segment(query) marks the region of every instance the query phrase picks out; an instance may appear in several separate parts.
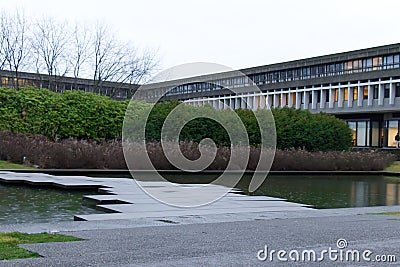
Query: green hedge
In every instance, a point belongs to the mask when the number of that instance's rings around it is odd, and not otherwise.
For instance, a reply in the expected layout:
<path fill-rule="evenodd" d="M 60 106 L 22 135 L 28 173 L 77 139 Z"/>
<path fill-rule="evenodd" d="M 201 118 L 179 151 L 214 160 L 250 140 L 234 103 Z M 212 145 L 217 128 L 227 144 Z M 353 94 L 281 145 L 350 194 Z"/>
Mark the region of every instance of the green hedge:
<path fill-rule="evenodd" d="M 121 131 L 128 101 L 121 102 L 113 100 L 107 97 L 75 90 L 62 93 L 56 93 L 43 89 L 27 87 L 20 90 L 5 88 L 0 88 L 0 129 L 24 133 L 41 134 L 53 138 L 66 138 L 70 137 L 94 139 L 112 139 L 121 137 Z M 350 130 L 346 123 L 330 115 L 322 113 L 314 115 L 307 111 L 290 108 L 272 109 L 276 126 L 277 142 L 277 149 L 305 149 L 310 151 L 327 150 L 345 150 L 351 147 L 352 138 Z M 230 139 L 224 128 L 216 120 L 200 118 L 191 121 L 181 130 L 180 139 L 198 142 L 205 138 L 210 138 L 220 145 L 230 145 Z M 179 102 L 171 101 L 157 104 L 152 111 L 146 125 L 146 141 L 159 141 L 162 126 L 166 117 L 172 109 L 178 106 Z M 182 106 L 183 116 L 197 114 L 203 114 L 217 117 L 226 122 L 231 130 L 238 126 L 234 124 L 234 113 L 228 110 L 218 111 L 209 106 L 202 107 Z M 260 144 L 260 133 L 257 121 L 252 111 L 239 109 L 235 111 L 245 126 L 252 146 Z M 143 102 L 135 102 L 135 111 L 128 112 L 130 120 L 144 122 L 146 109 L 150 106 Z M 262 118 L 269 117 L 266 110 L 257 110 L 258 115 Z M 130 132 L 134 133 L 138 130 L 133 127 Z M 174 122 L 179 127 L 179 119 Z M 242 138 L 238 134 L 236 139 Z"/>
<path fill-rule="evenodd" d="M 29 87 L 25 87 L 20 90 L 5 88 L 0 88 L 0 129 L 5 129 L 23 133 L 41 134 L 49 137 L 58 138 L 64 138 L 71 137 L 97 139 L 110 139 L 121 136 L 121 129 L 124 115 L 128 102 L 119 102 L 106 97 L 75 90 L 62 93 L 55 93 L 48 90 Z"/>

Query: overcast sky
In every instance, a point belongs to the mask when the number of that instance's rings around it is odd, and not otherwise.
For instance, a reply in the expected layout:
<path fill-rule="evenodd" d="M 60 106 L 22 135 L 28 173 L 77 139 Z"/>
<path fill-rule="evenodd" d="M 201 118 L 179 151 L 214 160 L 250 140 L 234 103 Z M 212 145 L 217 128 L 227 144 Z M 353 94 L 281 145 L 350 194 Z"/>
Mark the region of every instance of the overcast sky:
<path fill-rule="evenodd" d="M 110 24 L 117 30 L 120 37 L 134 42 L 140 47 L 148 47 L 159 50 L 162 70 L 182 63 L 199 62 L 211 62 L 225 65 L 235 69 L 255 66 L 370 47 L 400 42 L 400 1 L 394 0 L 341 0 L 335 1 L 313 0 L 263 0 L 225 0 L 201 0 L 197 1 L 157 0 L 134 1 L 112 0 L 70 0 L 66 1 L 44 0 L 0 0 L 1 9 L 12 10 L 24 8 L 27 17 L 46 15 L 50 15 L 62 20 L 92 23 L 99 19 Z"/>

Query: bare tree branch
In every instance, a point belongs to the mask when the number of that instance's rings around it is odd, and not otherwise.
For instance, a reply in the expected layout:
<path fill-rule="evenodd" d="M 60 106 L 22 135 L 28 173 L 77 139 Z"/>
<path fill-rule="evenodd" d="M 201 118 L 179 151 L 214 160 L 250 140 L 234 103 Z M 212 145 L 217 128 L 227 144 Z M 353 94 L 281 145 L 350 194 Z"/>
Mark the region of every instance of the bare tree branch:
<path fill-rule="evenodd" d="M 9 70 L 14 72 L 15 76 L 13 80 L 13 86 L 18 88 L 19 72 L 21 68 L 26 62 L 26 57 L 29 51 L 29 45 L 27 39 L 27 30 L 28 24 L 23 13 L 21 13 L 17 10 L 14 14 L 9 15 L 4 12 L 2 13 L 0 18 L 1 22 L 0 29 L 2 37 L 2 50 L 3 56 L 1 64 L 3 68 L 7 64 Z"/>

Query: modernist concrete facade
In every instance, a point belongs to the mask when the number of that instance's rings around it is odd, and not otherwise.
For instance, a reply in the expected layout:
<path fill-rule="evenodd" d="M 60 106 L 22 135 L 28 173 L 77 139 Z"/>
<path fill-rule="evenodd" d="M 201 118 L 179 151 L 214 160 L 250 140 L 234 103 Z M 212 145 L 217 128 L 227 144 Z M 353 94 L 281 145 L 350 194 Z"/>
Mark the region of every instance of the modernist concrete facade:
<path fill-rule="evenodd" d="M 313 113 L 326 112 L 346 120 L 353 132 L 353 138 L 354 146 L 365 147 L 392 147 L 396 145 L 394 137 L 399 130 L 400 112 L 400 44 L 393 44 L 384 46 L 276 64 L 239 70 L 248 77 L 238 75 L 235 71 L 189 78 L 180 80 L 148 85 L 144 98 L 149 99 L 159 96 L 171 88 L 162 99 L 167 100 L 175 99 L 197 106 L 209 104 L 218 109 L 227 108 L 246 108 L 250 109 L 292 107 L 299 109 L 306 109 Z M 260 90 L 254 89 L 255 84 Z"/>

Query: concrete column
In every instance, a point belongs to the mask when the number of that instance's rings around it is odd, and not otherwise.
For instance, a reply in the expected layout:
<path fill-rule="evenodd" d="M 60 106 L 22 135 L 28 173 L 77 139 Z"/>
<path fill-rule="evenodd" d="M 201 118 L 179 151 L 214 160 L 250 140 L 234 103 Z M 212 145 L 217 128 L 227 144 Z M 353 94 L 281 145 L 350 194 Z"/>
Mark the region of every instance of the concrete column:
<path fill-rule="evenodd" d="M 342 88 L 340 83 L 339 82 L 338 93 L 338 106 L 339 108 L 343 107 L 344 95 L 344 89 Z"/>
<path fill-rule="evenodd" d="M 309 93 L 308 91 L 304 91 L 304 100 L 303 109 L 308 110 L 309 102 Z"/>
<path fill-rule="evenodd" d="M 255 96 L 257 95 L 253 96 L 253 110 L 255 110 L 259 109 L 260 105 L 260 100 L 259 96 Z"/>
<path fill-rule="evenodd" d="M 393 85 L 392 78 L 390 78 L 390 88 L 389 99 L 389 103 L 390 105 L 394 105 L 395 103 L 395 87 Z"/>
<path fill-rule="evenodd" d="M 254 102 L 253 104 L 254 100 L 254 96 L 248 96 L 246 102 L 247 100 L 248 109 L 249 109 L 253 110 L 254 108 Z"/>
<path fill-rule="evenodd" d="M 297 87 L 296 92 L 296 106 L 295 104 L 296 109 L 300 109 L 301 107 L 301 105 L 302 93 L 297 91 L 298 89 Z"/>
<path fill-rule="evenodd" d="M 282 93 L 280 94 L 281 100 L 281 107 L 285 107 L 287 105 L 286 98 L 286 93 Z"/>
<path fill-rule="evenodd" d="M 264 95 L 260 95 L 259 98 L 259 107 L 262 109 L 264 109 L 266 105 L 266 97 Z"/>
<path fill-rule="evenodd" d="M 348 90 L 348 105 L 346 106 L 351 107 L 353 106 L 354 96 L 353 91 L 354 89 L 355 88 L 350 86 L 350 81 L 347 86 Z"/>
<path fill-rule="evenodd" d="M 329 108 L 334 108 L 335 96 L 335 91 L 332 87 L 330 83 L 329 90 Z"/>
<path fill-rule="evenodd" d="M 325 107 L 326 98 L 327 90 L 322 89 L 322 84 L 321 87 L 320 92 L 321 96 L 320 107 L 322 109 L 326 108 Z"/>
<path fill-rule="evenodd" d="M 372 106 L 373 100 L 373 89 L 370 83 L 370 80 L 368 80 L 368 86 L 367 84 L 368 88 L 368 106 Z"/>
<path fill-rule="evenodd" d="M 279 100 L 280 94 L 276 93 L 273 95 L 273 104 L 274 108 L 278 108 L 279 106 Z"/>
<path fill-rule="evenodd" d="M 273 95 L 269 94 L 266 96 L 266 102 L 268 106 L 268 108 L 271 108 L 273 103 Z"/>
<path fill-rule="evenodd" d="M 237 109 L 241 108 L 240 104 L 241 102 L 240 97 L 236 97 L 235 99 L 234 97 L 235 105 L 235 109 Z"/>
<path fill-rule="evenodd" d="M 362 106 L 364 98 L 364 92 L 363 87 L 360 86 L 360 81 L 358 81 L 358 95 L 357 106 Z"/>
<path fill-rule="evenodd" d="M 242 96 L 241 96 L 240 100 L 241 98 L 241 104 L 240 104 L 242 109 L 244 109 L 248 108 L 246 101 L 246 98 Z"/>
<path fill-rule="evenodd" d="M 383 105 L 384 99 L 384 88 L 381 83 L 381 79 L 379 79 L 378 90 L 378 105 Z"/>
<path fill-rule="evenodd" d="M 318 92 L 313 88 L 312 92 L 311 90 L 312 98 L 312 109 L 316 109 L 317 105 L 317 94 Z"/>
<path fill-rule="evenodd" d="M 293 105 L 293 93 L 290 89 L 287 94 L 288 94 L 288 98 L 287 98 L 288 100 L 287 105 L 288 107 L 292 107 Z"/>

